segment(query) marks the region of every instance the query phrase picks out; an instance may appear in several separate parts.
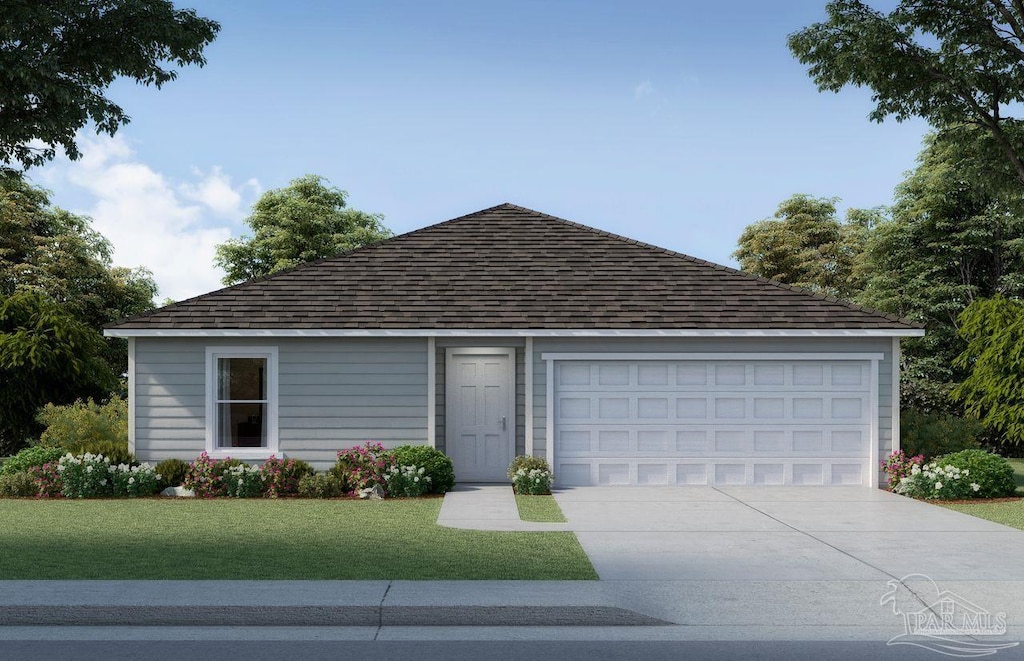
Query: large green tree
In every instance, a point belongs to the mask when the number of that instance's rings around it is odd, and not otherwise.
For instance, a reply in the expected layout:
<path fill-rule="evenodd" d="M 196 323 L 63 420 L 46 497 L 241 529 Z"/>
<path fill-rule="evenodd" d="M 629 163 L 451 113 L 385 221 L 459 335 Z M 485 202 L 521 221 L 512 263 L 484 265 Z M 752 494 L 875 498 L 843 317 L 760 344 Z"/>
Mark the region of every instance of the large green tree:
<path fill-rule="evenodd" d="M 23 168 L 40 165 L 53 158 L 59 145 L 72 160 L 80 156 L 74 133 L 91 121 L 98 131 L 112 135 L 131 120 L 124 110 L 104 95 L 116 78 L 123 77 L 158 88 L 178 75 L 170 66 L 204 65 L 203 49 L 216 38 L 219 23 L 197 16 L 192 9 L 176 9 L 170 0 L 4 0 L 0 9 L 0 165 L 19 163 Z"/>
<path fill-rule="evenodd" d="M 809 67 L 809 74 L 821 90 L 837 92 L 848 85 L 870 88 L 876 105 L 869 117 L 878 122 L 891 115 L 899 121 L 920 116 L 940 130 L 955 130 L 972 125 L 985 129 L 984 140 L 966 139 L 978 150 L 981 162 L 1002 161 L 1020 182 L 1024 182 L 1024 128 L 1020 119 L 1009 114 L 1024 98 L 1024 2 L 1017 0 L 902 0 L 888 14 L 874 9 L 861 0 L 834 0 L 826 5 L 827 20 L 809 26 L 789 36 L 788 45 L 796 57 Z"/>
<path fill-rule="evenodd" d="M 960 314 L 960 333 L 965 342 L 964 352 L 956 360 L 957 367 L 968 371 L 968 377 L 954 389 L 954 395 L 964 401 L 967 412 L 979 418 L 984 425 L 998 432 L 1009 444 L 1020 445 L 1024 440 L 1024 304 L 1018 299 L 1011 299 L 998 295 L 991 298 L 975 300 Z"/>
<path fill-rule="evenodd" d="M 225 270 L 224 284 L 228 285 L 263 276 L 310 261 L 332 256 L 342 252 L 377 243 L 393 235 L 382 224 L 383 216 L 347 208 L 347 192 L 329 185 L 325 179 L 316 175 L 307 175 L 291 181 L 288 187 L 268 191 L 259 198 L 246 222 L 252 230 L 251 235 L 229 240 L 217 247 L 215 264 Z"/>
<path fill-rule="evenodd" d="M 891 221 L 878 225 L 868 242 L 867 259 L 871 273 L 865 292 L 857 298 L 858 302 L 925 324 L 927 336 L 904 340 L 908 383 L 924 387 L 957 383 L 967 376 L 967 367 L 953 365 L 956 358 L 964 349 L 964 342 L 957 332 L 959 316 L 971 302 L 998 294 L 1017 296 L 1024 294 L 1024 193 L 1018 186 L 996 189 L 978 176 L 970 147 L 960 136 L 951 139 L 941 134 L 928 136 L 917 166 L 897 188 Z"/>
<path fill-rule="evenodd" d="M 33 186 L 16 173 L 0 177 L 0 301 L 20 291 L 38 292 L 61 307 L 63 311 L 89 327 L 98 330 L 106 323 L 151 309 L 157 288 L 151 274 L 143 268 L 132 269 L 111 266 L 111 246 L 107 240 L 91 228 L 89 219 L 51 206 L 46 191 Z M 113 374 L 119 376 L 127 369 L 126 341 L 108 338 L 99 352 Z"/>
<path fill-rule="evenodd" d="M 0 455 L 11 454 L 24 446 L 25 442 L 39 431 L 35 418 L 38 409 L 49 402 L 68 403 L 80 397 L 101 397 L 116 385 L 116 379 L 102 356 L 104 344 L 99 332 L 67 312 L 62 306 L 39 291 L 24 290 L 0 298 Z"/>
<path fill-rule="evenodd" d="M 744 271 L 840 298 L 850 298 L 860 293 L 864 285 L 865 272 L 860 263 L 869 232 L 881 219 L 881 211 L 850 209 L 844 223 L 837 218 L 836 198 L 816 198 L 799 193 L 782 202 L 773 217 L 748 225 L 739 239 L 737 251 L 733 254 Z"/>

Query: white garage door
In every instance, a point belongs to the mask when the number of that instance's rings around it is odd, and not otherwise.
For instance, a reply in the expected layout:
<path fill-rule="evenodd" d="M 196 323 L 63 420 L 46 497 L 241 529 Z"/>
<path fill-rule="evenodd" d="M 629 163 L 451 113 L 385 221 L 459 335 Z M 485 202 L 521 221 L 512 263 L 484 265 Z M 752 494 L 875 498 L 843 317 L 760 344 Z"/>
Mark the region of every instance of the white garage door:
<path fill-rule="evenodd" d="M 558 485 L 706 485 L 869 485 L 871 443 L 870 360 L 819 361 L 653 360 L 632 361 L 618 360 L 590 361 L 560 360 L 555 363 L 554 469 Z"/>

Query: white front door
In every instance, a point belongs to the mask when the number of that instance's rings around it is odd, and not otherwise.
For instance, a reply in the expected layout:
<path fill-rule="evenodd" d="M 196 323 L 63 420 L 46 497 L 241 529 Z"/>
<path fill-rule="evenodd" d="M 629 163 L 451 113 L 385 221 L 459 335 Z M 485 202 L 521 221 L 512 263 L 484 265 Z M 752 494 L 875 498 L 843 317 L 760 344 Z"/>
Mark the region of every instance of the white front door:
<path fill-rule="evenodd" d="M 452 458 L 456 480 L 460 482 L 504 482 L 508 480 L 506 472 L 515 452 L 515 412 L 514 349 L 498 348 L 453 348 L 447 350 L 446 369 L 446 398 L 445 403 L 446 453 Z"/>

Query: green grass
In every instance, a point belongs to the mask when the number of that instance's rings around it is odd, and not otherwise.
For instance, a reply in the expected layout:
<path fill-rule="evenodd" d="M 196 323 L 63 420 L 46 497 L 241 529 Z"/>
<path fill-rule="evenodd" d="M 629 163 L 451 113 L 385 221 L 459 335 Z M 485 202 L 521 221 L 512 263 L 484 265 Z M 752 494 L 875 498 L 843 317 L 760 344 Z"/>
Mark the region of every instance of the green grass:
<path fill-rule="evenodd" d="M 374 501 L 264 500 L 193 500 L 189 499 L 101 500 L 0 500 L 0 579 L 521 579 L 525 580 L 596 579 L 596 574 L 574 534 L 567 532 L 489 532 L 451 529 L 435 525 L 442 498 Z"/>
<path fill-rule="evenodd" d="M 1024 499 L 1004 502 L 989 502 L 981 501 L 977 503 L 965 504 L 945 504 L 941 506 L 1015 528 L 1024 530 Z"/>
<path fill-rule="evenodd" d="M 535 522 L 565 522 L 566 520 L 555 499 L 549 495 L 542 496 L 536 495 L 522 495 L 516 494 L 516 501 L 521 520 Z"/>
<path fill-rule="evenodd" d="M 1013 468 L 1015 480 L 1018 486 L 1017 489 L 1017 494 L 1024 496 L 1024 458 L 1011 458 L 1007 460 Z"/>

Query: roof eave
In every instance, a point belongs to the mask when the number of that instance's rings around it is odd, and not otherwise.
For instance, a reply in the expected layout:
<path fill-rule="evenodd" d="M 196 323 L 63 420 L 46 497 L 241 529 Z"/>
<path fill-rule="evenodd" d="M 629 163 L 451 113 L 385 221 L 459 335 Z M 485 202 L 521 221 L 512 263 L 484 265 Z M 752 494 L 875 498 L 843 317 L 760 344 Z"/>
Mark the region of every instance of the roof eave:
<path fill-rule="evenodd" d="M 266 329 L 142 328 L 115 328 L 104 329 L 104 335 L 108 337 L 134 338 L 189 337 L 216 338 L 286 338 L 309 337 L 920 337 L 925 335 L 925 329 L 906 327 L 880 328 L 719 328 L 697 329 L 690 328 L 642 329 L 616 328 L 611 329 L 561 328 L 526 329 L 504 328 L 482 329 L 425 329 L 405 328 L 383 329 L 355 329 L 337 328 L 305 329 L 289 328 Z"/>

